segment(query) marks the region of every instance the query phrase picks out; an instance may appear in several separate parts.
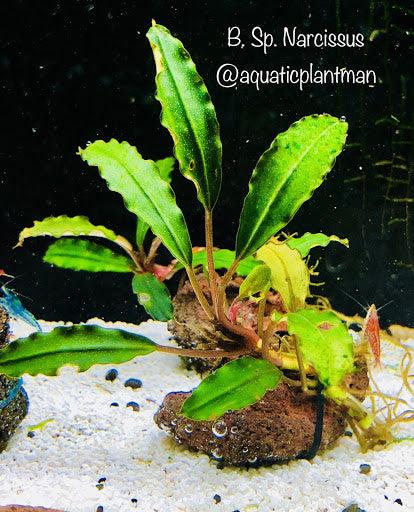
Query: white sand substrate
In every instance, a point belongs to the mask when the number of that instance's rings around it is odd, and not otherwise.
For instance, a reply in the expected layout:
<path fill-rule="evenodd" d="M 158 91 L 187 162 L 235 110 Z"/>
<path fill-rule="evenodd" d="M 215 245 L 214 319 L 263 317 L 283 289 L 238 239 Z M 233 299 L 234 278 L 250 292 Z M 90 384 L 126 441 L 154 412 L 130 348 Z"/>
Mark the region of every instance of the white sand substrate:
<path fill-rule="evenodd" d="M 310 462 L 305 460 L 293 461 L 286 465 L 255 469 L 218 468 L 206 455 L 191 453 L 174 443 L 153 421 L 153 416 L 166 393 L 175 390 L 190 390 L 198 384 L 199 378 L 195 373 L 186 371 L 178 357 L 155 353 L 118 366 L 119 375 L 114 382 L 106 381 L 105 376 L 111 366 L 96 366 L 79 375 L 72 366 L 62 368 L 58 377 L 24 376 L 24 386 L 30 398 L 30 411 L 0 457 L 0 505 L 15 504 L 61 508 L 68 512 L 94 512 L 101 506 L 104 512 L 174 512 L 293 511 L 338 512 L 354 503 L 367 512 L 393 511 L 397 512 L 414 511 L 414 443 L 409 440 L 394 443 L 383 450 L 362 454 L 354 438 L 344 437 L 331 448 Z M 159 343 L 169 343 L 165 324 L 150 321 L 139 326 L 120 324 L 105 325 L 141 333 Z M 123 386 L 129 377 L 142 380 L 142 387 L 134 390 Z M 414 437 L 413 424 L 397 432 L 398 437 Z M 370 474 L 360 474 L 360 464 L 370 464 Z M 398 385 L 389 374 L 386 379 L 390 389 Z M 126 404 L 132 401 L 140 405 L 138 413 Z M 48 420 L 42 428 L 29 429 Z M 40 322 L 45 331 L 52 325 Z M 101 323 L 95 319 L 89 323 Z"/>

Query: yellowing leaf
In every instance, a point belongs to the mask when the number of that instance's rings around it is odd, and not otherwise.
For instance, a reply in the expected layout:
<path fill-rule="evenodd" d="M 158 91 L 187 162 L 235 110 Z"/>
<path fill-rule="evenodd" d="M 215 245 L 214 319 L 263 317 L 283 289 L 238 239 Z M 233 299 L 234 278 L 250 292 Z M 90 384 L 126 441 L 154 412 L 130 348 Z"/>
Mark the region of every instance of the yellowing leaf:
<path fill-rule="evenodd" d="M 304 306 L 306 298 L 309 294 L 309 284 L 310 280 L 309 271 L 305 263 L 300 254 L 296 249 L 292 249 L 285 243 L 273 239 L 257 251 L 256 259 L 263 261 L 271 270 L 271 283 L 274 290 L 280 293 L 287 311 L 294 311 Z"/>

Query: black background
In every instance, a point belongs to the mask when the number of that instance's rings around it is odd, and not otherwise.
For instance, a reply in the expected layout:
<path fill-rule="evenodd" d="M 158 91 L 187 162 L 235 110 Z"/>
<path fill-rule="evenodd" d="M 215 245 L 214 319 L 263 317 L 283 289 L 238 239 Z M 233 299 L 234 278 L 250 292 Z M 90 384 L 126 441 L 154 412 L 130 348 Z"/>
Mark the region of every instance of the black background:
<path fill-rule="evenodd" d="M 364 304 L 393 302 L 380 313 L 383 323 L 414 324 L 413 205 L 413 91 L 412 71 L 414 6 L 399 2 L 347 0 L 273 2 L 198 1 L 84 1 L 39 2 L 13 0 L 0 3 L 1 136 L 0 141 L 0 269 L 19 277 L 9 286 L 33 300 L 21 299 L 37 318 L 80 321 L 96 316 L 112 321 L 138 322 L 146 317 L 131 291 L 129 275 L 79 273 L 51 267 L 40 259 L 51 240 L 45 237 L 26 241 L 23 247 L 12 250 L 22 229 L 50 215 L 87 215 L 93 223 L 104 225 L 134 241 L 134 216 L 125 210 L 120 196 L 109 191 L 95 168 L 90 168 L 75 155 L 78 147 L 96 139 L 129 140 L 147 158 L 158 159 L 172 154 L 172 139 L 159 122 L 160 105 L 154 98 L 155 67 L 146 34 L 153 18 L 179 38 L 190 53 L 211 94 L 219 119 L 223 144 L 223 184 L 221 197 L 215 211 L 215 245 L 233 249 L 238 220 L 252 168 L 277 134 L 303 115 L 326 112 L 336 116 L 345 115 L 350 126 L 347 147 L 325 182 L 287 227 L 288 232 L 320 231 L 351 239 L 350 250 L 335 243 L 323 250 L 314 250 L 312 262 L 322 255 L 318 269 L 326 285 L 314 291 L 328 296 L 335 307 L 351 315 L 361 310 L 340 291 L 349 293 Z M 278 69 L 282 65 L 305 69 L 310 61 L 320 68 L 374 69 L 380 80 L 374 88 L 355 85 L 309 85 L 301 93 L 295 85 L 224 88 L 216 83 L 216 70 L 227 61 L 243 69 Z M 261 49 L 250 47 L 248 36 L 255 25 L 279 37 L 285 25 L 303 32 L 364 33 L 365 48 L 272 48 L 266 56 Z M 176 171 L 173 182 L 179 204 L 187 220 L 193 245 L 203 245 L 203 216 L 192 185 Z M 247 43 L 245 49 L 227 47 L 227 28 L 239 25 Z M 161 253 L 161 261 L 168 261 L 168 254 Z"/>

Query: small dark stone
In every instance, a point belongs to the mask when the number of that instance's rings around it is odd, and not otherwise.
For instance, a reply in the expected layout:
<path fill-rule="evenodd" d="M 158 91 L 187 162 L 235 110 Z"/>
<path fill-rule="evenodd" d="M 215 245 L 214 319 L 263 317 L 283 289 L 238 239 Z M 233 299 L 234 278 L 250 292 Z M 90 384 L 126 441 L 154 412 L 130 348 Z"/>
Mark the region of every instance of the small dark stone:
<path fill-rule="evenodd" d="M 99 505 L 101 506 L 98 506 L 96 512 L 103 512 L 104 510 L 103 506 Z"/>
<path fill-rule="evenodd" d="M 99 479 L 98 482 L 98 483 L 102 483 L 106 481 L 106 477 L 103 477 Z"/>
<path fill-rule="evenodd" d="M 129 378 L 124 384 L 124 387 L 129 387 L 133 389 L 138 389 L 142 387 L 142 381 L 138 379 L 133 378 Z"/>
<path fill-rule="evenodd" d="M 103 490 L 104 486 L 103 484 L 97 484 L 96 487 L 98 490 Z"/>
<path fill-rule="evenodd" d="M 27 436 L 27 437 L 32 438 L 36 437 L 35 436 L 35 432 L 31 431 L 28 431 Z"/>
<path fill-rule="evenodd" d="M 342 512 L 366 512 L 365 510 L 360 508 L 357 504 L 351 504 L 351 505 L 342 510 Z"/>
<path fill-rule="evenodd" d="M 348 437 L 352 437 L 353 435 L 352 431 L 347 431 L 349 430 L 345 431 L 344 436 Z"/>
<path fill-rule="evenodd" d="M 398 499 L 394 500 L 394 502 L 402 506 L 403 504 L 401 499 L 400 498 L 396 498 Z"/>
<path fill-rule="evenodd" d="M 119 404 L 116 402 L 114 402 L 110 404 L 110 407 L 119 407 Z"/>
<path fill-rule="evenodd" d="M 112 369 L 108 371 L 105 376 L 105 380 L 113 382 L 117 377 L 118 376 L 118 372 L 116 369 Z"/>
<path fill-rule="evenodd" d="M 132 498 L 131 501 L 132 503 L 136 504 L 138 500 L 136 498 Z"/>
<path fill-rule="evenodd" d="M 217 494 L 216 493 L 213 497 L 214 500 L 216 504 L 220 503 L 221 501 L 221 496 Z"/>
<path fill-rule="evenodd" d="M 363 474 L 369 474 L 371 470 L 371 466 L 368 464 L 361 464 L 360 467 L 360 473 Z"/>
<path fill-rule="evenodd" d="M 134 410 L 132 411 L 139 412 L 140 410 L 140 405 L 135 402 L 132 401 L 127 403 L 126 407 L 130 407 Z"/>

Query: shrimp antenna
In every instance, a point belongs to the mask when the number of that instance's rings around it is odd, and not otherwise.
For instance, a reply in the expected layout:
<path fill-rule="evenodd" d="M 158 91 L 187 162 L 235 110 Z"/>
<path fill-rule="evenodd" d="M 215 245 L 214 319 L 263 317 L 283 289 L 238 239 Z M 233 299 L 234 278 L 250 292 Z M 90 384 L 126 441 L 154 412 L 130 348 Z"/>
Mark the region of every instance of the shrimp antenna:
<path fill-rule="evenodd" d="M 341 292 L 349 298 L 351 299 L 361 307 L 365 312 L 367 311 L 367 307 L 363 306 L 359 301 L 352 296 L 346 292 L 344 290 L 340 289 Z"/>
<path fill-rule="evenodd" d="M 377 309 L 377 313 L 379 311 L 390 304 L 394 302 L 394 300 L 392 300 L 388 301 L 388 302 Z"/>

